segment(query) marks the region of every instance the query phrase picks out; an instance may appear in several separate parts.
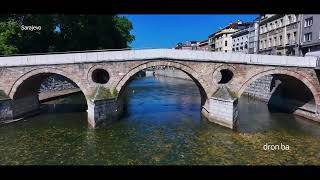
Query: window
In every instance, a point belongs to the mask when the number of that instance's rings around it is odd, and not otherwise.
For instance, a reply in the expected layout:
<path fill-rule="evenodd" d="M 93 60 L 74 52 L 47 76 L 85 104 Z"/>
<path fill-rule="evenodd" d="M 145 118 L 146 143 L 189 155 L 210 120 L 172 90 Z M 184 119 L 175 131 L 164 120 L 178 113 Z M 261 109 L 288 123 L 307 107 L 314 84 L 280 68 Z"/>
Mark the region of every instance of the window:
<path fill-rule="evenodd" d="M 268 31 L 268 24 L 266 24 L 266 27 L 264 32 Z"/>
<path fill-rule="evenodd" d="M 278 26 L 278 21 L 275 21 L 274 28 L 276 29 Z"/>
<path fill-rule="evenodd" d="M 280 23 L 279 26 L 280 28 L 283 24 L 283 19 L 280 19 Z"/>
<path fill-rule="evenodd" d="M 277 46 L 277 37 L 274 37 L 273 46 Z"/>
<path fill-rule="evenodd" d="M 306 42 L 313 40 L 312 39 L 312 33 L 308 33 L 304 34 L 304 38 L 303 41 Z"/>
<path fill-rule="evenodd" d="M 227 50 L 224 51 L 227 52 Z"/>
<path fill-rule="evenodd" d="M 296 32 L 294 32 L 293 34 L 293 38 L 294 44 L 296 41 L 296 37 L 297 39 Z"/>
<path fill-rule="evenodd" d="M 269 42 L 269 43 L 268 47 L 272 47 L 271 46 L 272 39 L 270 37 Z"/>
<path fill-rule="evenodd" d="M 312 17 L 305 19 L 304 26 L 305 27 L 307 27 L 312 26 L 313 22 L 313 17 Z"/>
<path fill-rule="evenodd" d="M 263 47 L 263 41 L 260 41 L 260 49 L 264 48 Z"/>
<path fill-rule="evenodd" d="M 274 29 L 273 28 L 273 23 L 270 23 L 270 30 Z"/>
<path fill-rule="evenodd" d="M 287 44 L 289 44 L 290 39 L 291 41 L 290 37 L 290 33 L 288 33 L 287 36 Z"/>
<path fill-rule="evenodd" d="M 282 43 L 282 35 L 280 35 L 279 38 L 279 44 L 281 47 Z"/>
<path fill-rule="evenodd" d="M 288 23 L 289 25 L 292 21 L 292 20 L 291 16 L 288 16 Z"/>
<path fill-rule="evenodd" d="M 232 48 L 232 51 L 235 51 L 235 48 Z"/>
<path fill-rule="evenodd" d="M 225 46 L 227 46 L 227 41 L 225 41 Z"/>

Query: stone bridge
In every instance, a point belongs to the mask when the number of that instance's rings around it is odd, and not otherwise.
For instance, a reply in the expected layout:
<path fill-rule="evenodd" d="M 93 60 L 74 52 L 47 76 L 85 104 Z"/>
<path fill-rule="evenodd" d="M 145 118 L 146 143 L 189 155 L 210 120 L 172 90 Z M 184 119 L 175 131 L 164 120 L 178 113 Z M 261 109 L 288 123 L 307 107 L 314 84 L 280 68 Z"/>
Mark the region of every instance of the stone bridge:
<path fill-rule="evenodd" d="M 199 88 L 202 103 L 201 112 L 208 120 L 230 128 L 236 128 L 239 120 L 237 113 L 238 99 L 249 85 L 265 75 L 272 75 L 289 86 L 276 95 L 285 97 L 277 101 L 279 106 L 289 106 L 290 102 L 298 102 L 299 106 L 310 103 L 314 105 L 308 109 L 296 107 L 295 111 L 300 109 L 300 114 L 308 118 L 319 121 L 318 105 L 320 105 L 320 92 L 319 75 L 317 69 L 319 62 L 318 57 L 298 57 L 229 53 L 167 49 L 147 49 L 145 50 L 99 51 L 29 55 L 0 57 L 0 121 L 14 119 L 39 109 L 40 105 L 38 96 L 40 85 L 44 79 L 53 74 L 61 75 L 72 81 L 80 88 L 87 100 L 88 123 L 93 127 L 97 127 L 117 119 L 122 114 L 124 90 L 128 83 L 135 74 L 150 67 L 161 66 L 173 67 L 182 71 L 189 75 Z M 293 101 L 286 101 L 286 99 L 293 99 Z M 295 82 L 298 86 L 291 83 Z"/>

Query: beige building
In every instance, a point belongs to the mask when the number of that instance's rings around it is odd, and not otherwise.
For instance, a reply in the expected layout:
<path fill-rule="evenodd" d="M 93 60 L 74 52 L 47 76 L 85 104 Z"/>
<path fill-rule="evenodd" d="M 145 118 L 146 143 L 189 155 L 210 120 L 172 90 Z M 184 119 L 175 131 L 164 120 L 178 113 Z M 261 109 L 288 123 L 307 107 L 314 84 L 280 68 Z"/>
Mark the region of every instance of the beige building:
<path fill-rule="evenodd" d="M 231 35 L 237 31 L 236 29 L 223 29 L 215 34 L 213 38 L 214 38 L 215 46 L 215 50 L 213 51 L 222 52 L 232 52 L 232 39 Z"/>
<path fill-rule="evenodd" d="M 229 25 L 222 29 L 208 36 L 208 45 L 211 51 L 226 52 L 232 52 L 233 45 L 232 44 L 232 34 L 240 30 L 246 29 L 247 28 L 253 24 L 254 23 L 249 22 L 245 22 L 237 21 L 239 22 L 230 23 Z"/>
<path fill-rule="evenodd" d="M 259 21 L 259 54 L 280 55 L 299 56 L 300 32 L 300 21 L 301 15 L 297 14 L 265 14 L 260 16 Z"/>

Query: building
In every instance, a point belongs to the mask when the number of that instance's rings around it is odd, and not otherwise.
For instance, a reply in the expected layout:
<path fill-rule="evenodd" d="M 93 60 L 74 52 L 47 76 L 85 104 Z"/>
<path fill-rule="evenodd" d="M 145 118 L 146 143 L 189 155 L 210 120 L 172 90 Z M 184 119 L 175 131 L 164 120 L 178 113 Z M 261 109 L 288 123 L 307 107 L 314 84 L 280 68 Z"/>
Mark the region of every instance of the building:
<path fill-rule="evenodd" d="M 214 51 L 221 52 L 232 52 L 232 39 L 231 35 L 237 31 L 236 29 L 223 29 L 214 35 L 215 48 Z"/>
<path fill-rule="evenodd" d="M 253 23 L 246 23 L 240 21 L 233 23 L 231 23 L 229 25 L 222 29 L 208 36 L 208 45 L 211 51 L 226 52 L 232 52 L 233 45 L 232 44 L 232 39 L 231 35 L 236 32 L 240 30 L 242 30 L 248 28 Z"/>
<path fill-rule="evenodd" d="M 231 35 L 232 39 L 232 52 L 235 52 L 248 53 L 249 45 L 249 37 L 248 39 L 249 32 L 247 27 L 246 29 L 240 30 L 236 32 Z"/>
<path fill-rule="evenodd" d="M 300 21 L 301 15 L 295 14 L 264 14 L 259 16 L 259 54 L 279 55 L 298 56 L 300 55 L 299 47 L 300 45 Z"/>
<path fill-rule="evenodd" d="M 304 55 L 308 52 L 320 51 L 320 15 L 318 14 L 303 14 L 301 24 L 301 40 L 300 38 L 301 44 L 301 54 Z"/>
<path fill-rule="evenodd" d="M 175 48 L 176 49 L 182 49 L 193 50 L 197 50 L 198 48 L 198 43 L 200 42 L 196 41 L 188 41 L 184 43 L 178 43 Z"/>
<path fill-rule="evenodd" d="M 258 22 L 254 22 L 254 24 L 248 28 L 249 33 L 248 35 L 249 41 L 248 39 L 249 43 L 249 47 L 248 52 L 250 54 L 258 54 L 258 40 L 259 30 L 259 26 Z"/>
<path fill-rule="evenodd" d="M 197 46 L 198 51 L 199 50 L 208 51 L 210 50 L 210 48 L 208 44 L 208 39 L 206 40 L 200 41 Z"/>

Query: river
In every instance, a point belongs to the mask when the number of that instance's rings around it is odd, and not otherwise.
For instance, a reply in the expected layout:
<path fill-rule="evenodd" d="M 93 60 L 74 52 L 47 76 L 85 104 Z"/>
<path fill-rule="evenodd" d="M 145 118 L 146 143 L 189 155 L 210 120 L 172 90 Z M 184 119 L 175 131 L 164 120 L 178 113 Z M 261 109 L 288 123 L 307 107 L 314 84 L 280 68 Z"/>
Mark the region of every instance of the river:
<path fill-rule="evenodd" d="M 241 97 L 239 101 L 240 123 L 238 131 L 234 131 L 209 122 L 200 116 L 200 94 L 195 84 L 191 81 L 162 77 L 147 77 L 133 80 L 128 87 L 126 112 L 120 120 L 107 127 L 94 130 L 88 127 L 87 115 L 83 108 L 85 101 L 80 93 L 46 103 L 51 105 L 52 110 L 22 121 L 0 126 L 0 165 L 7 165 L 124 165 L 264 165 L 268 164 L 275 165 L 288 165 L 301 164 L 320 165 L 320 124 L 291 114 L 279 113 L 270 113 L 265 103 L 249 99 L 248 97 Z M 281 144 L 290 146 L 290 150 L 266 150 L 262 147 L 267 144 L 272 145 Z"/>

